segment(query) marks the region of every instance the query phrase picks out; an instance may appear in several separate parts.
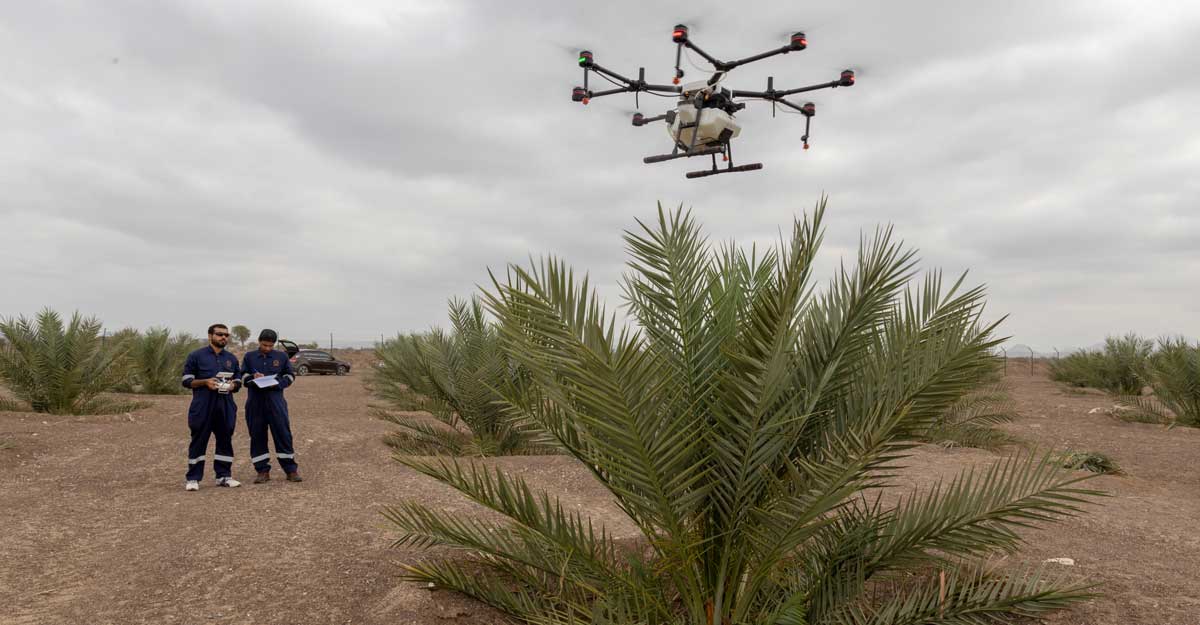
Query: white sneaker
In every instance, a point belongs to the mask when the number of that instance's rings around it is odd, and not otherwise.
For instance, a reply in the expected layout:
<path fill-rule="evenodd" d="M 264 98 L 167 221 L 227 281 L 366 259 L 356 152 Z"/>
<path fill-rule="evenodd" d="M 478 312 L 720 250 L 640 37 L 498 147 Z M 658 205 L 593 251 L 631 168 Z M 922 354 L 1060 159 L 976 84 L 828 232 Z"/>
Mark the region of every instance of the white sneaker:
<path fill-rule="evenodd" d="M 189 480 L 186 482 L 185 489 L 187 491 L 198 491 L 200 487 L 199 481 L 193 480 Z"/>
<path fill-rule="evenodd" d="M 226 487 L 238 487 L 242 484 L 231 477 L 227 477 L 223 478 L 218 478 L 216 481 L 217 486 Z"/>

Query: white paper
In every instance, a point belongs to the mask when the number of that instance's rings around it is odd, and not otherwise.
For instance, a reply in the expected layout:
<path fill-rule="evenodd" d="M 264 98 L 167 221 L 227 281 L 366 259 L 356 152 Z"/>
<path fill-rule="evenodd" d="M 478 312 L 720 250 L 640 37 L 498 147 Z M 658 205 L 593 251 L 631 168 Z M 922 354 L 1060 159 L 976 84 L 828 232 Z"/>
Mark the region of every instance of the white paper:
<path fill-rule="evenodd" d="M 267 388 L 275 386 L 278 386 L 278 381 L 275 374 L 253 379 L 250 381 L 259 388 Z"/>

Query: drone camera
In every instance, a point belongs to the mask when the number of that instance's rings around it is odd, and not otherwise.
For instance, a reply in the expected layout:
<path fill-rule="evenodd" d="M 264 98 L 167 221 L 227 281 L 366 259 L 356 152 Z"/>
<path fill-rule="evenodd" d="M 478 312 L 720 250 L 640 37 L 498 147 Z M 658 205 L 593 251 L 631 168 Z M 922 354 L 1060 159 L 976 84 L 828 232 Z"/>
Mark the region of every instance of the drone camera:
<path fill-rule="evenodd" d="M 644 115 L 640 113 L 634 113 L 632 117 L 632 126 L 639 127 L 645 124 Z"/>
<path fill-rule="evenodd" d="M 797 32 L 792 34 L 790 42 L 790 49 L 794 51 L 798 51 L 806 49 L 807 43 L 806 35 L 802 32 Z"/>
<path fill-rule="evenodd" d="M 592 52 L 585 50 L 579 53 L 578 63 L 582 67 L 587 68 L 591 67 L 594 63 L 594 57 Z"/>
<path fill-rule="evenodd" d="M 853 86 L 855 83 L 855 71 L 848 69 L 841 71 L 839 83 L 840 86 Z"/>
<path fill-rule="evenodd" d="M 674 28 L 672 35 L 672 41 L 678 44 L 685 43 L 688 39 L 688 29 L 686 25 L 681 24 L 677 24 Z"/>
<path fill-rule="evenodd" d="M 811 117 L 815 116 L 815 104 L 812 102 L 806 102 L 801 108 L 801 112 L 807 117 Z"/>

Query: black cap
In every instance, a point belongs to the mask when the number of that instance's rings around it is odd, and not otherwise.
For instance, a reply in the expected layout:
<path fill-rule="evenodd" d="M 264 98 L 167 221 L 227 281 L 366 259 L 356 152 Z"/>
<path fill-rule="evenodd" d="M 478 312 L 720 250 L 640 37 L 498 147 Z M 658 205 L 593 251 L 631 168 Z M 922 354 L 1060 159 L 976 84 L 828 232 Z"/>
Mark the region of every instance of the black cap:
<path fill-rule="evenodd" d="M 277 333 L 273 330 L 269 329 L 263 329 L 260 333 L 258 339 L 260 341 L 276 341 L 278 337 Z"/>

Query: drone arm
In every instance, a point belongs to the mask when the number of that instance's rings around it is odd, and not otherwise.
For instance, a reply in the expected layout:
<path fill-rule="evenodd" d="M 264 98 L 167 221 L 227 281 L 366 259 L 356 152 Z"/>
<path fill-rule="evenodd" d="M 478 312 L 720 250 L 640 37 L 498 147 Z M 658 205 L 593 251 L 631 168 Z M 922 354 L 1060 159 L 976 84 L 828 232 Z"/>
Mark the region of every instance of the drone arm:
<path fill-rule="evenodd" d="M 627 85 L 630 85 L 636 82 L 623 76 L 598 64 L 593 63 L 590 67 L 590 69 L 614 79 Z"/>
<path fill-rule="evenodd" d="M 681 92 L 681 87 L 672 85 L 661 85 L 645 83 L 643 79 L 633 80 L 593 62 L 587 69 L 597 72 L 625 85 L 620 88 L 593 93 L 588 97 L 596 97 L 618 93 L 645 91 L 652 92 L 677 93 Z"/>
<path fill-rule="evenodd" d="M 807 111 L 799 105 L 793 103 L 781 97 L 771 99 L 779 104 L 786 106 L 799 112 L 807 115 Z"/>
<path fill-rule="evenodd" d="M 722 64 L 721 69 L 727 71 L 737 67 L 780 54 L 786 54 L 795 48 L 789 45 L 772 50 L 742 59 Z"/>
<path fill-rule="evenodd" d="M 769 100 L 774 99 L 777 94 L 774 94 L 762 91 L 732 90 L 732 98 L 757 98 Z"/>
<path fill-rule="evenodd" d="M 676 93 L 680 93 L 682 88 L 680 86 L 668 85 L 647 84 L 643 86 L 642 91 L 655 92 Z"/>
<path fill-rule="evenodd" d="M 795 94 L 829 88 L 836 88 L 843 85 L 838 79 L 830 82 L 807 86 L 794 89 L 778 91 L 775 95 L 782 97 Z"/>
<path fill-rule="evenodd" d="M 632 125 L 638 127 L 646 125 L 653 122 L 665 120 L 669 123 L 674 119 L 673 111 L 659 115 L 650 117 L 643 116 L 640 114 L 635 114 L 632 121 Z"/>
<path fill-rule="evenodd" d="M 701 56 L 711 64 L 718 70 L 724 71 L 729 69 L 729 65 L 710 55 L 695 44 L 690 39 L 682 42 L 682 45 L 697 52 Z"/>
<path fill-rule="evenodd" d="M 594 98 L 622 93 L 629 93 L 635 91 L 635 88 L 626 86 L 626 87 L 615 88 L 596 92 L 590 92 L 588 96 L 590 98 Z"/>

